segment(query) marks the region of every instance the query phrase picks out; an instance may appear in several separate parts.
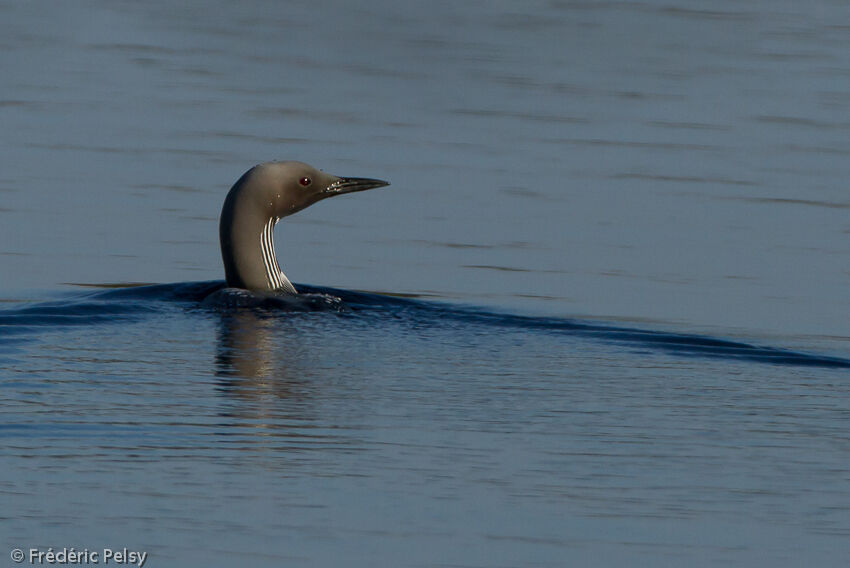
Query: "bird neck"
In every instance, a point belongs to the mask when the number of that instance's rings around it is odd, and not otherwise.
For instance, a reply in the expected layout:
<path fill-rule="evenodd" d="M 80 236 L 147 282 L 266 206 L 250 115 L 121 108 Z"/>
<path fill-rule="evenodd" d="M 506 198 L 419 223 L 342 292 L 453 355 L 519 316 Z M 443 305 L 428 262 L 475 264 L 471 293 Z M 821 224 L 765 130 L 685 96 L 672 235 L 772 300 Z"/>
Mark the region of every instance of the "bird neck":
<path fill-rule="evenodd" d="M 279 219 L 274 218 L 270 218 L 263 228 L 260 237 L 260 247 L 263 259 L 263 265 L 265 270 L 266 280 L 271 290 L 294 294 L 298 292 L 280 268 L 277 261 L 274 243 L 274 227 Z"/>
<path fill-rule="evenodd" d="M 296 289 L 280 269 L 275 252 L 273 231 L 278 218 L 272 217 L 239 199 L 237 195 L 228 195 L 222 213 L 220 224 L 220 240 L 222 256 L 228 286 L 257 291 L 276 292 L 296 294 Z"/>

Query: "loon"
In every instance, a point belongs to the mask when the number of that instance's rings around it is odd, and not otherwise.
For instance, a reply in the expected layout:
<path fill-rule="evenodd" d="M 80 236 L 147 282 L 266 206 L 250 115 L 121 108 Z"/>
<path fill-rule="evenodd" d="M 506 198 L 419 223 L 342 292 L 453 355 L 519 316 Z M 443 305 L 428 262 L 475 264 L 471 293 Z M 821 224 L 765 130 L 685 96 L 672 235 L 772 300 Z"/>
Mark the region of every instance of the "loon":
<path fill-rule="evenodd" d="M 389 182 L 377 179 L 333 176 L 299 161 L 275 161 L 257 165 L 246 172 L 231 188 L 225 199 L 220 218 L 220 243 L 227 286 L 251 291 L 290 295 L 297 294 L 296 289 L 279 267 L 274 249 L 273 228 L 278 221 L 328 197 L 387 186 Z"/>

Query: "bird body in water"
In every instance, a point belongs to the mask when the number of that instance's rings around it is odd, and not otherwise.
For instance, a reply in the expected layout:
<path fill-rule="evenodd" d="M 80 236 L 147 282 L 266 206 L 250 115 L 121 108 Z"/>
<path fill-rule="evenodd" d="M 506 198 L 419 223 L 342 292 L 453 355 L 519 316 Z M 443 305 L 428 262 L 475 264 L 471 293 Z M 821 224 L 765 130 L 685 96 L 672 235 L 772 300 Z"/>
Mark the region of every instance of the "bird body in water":
<path fill-rule="evenodd" d="M 263 163 L 251 168 L 230 189 L 223 206 L 220 221 L 220 241 L 227 286 L 255 292 L 292 295 L 298 292 L 279 267 L 274 249 L 273 234 L 274 225 L 282 218 L 295 213 L 325 198 L 390 185 L 385 181 L 367 178 L 338 177 L 319 170 L 305 163 L 293 161 Z"/>

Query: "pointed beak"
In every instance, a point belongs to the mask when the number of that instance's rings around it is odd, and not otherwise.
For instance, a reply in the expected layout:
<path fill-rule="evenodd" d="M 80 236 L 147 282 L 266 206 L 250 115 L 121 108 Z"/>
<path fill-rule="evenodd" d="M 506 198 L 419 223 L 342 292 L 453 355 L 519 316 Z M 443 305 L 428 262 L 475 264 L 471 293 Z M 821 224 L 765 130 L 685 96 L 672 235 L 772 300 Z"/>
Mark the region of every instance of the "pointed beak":
<path fill-rule="evenodd" d="M 347 177 L 348 178 L 339 178 L 328 186 L 323 192 L 326 196 L 337 195 L 348 193 L 357 192 L 390 185 L 390 183 L 386 181 L 376 179 Z"/>

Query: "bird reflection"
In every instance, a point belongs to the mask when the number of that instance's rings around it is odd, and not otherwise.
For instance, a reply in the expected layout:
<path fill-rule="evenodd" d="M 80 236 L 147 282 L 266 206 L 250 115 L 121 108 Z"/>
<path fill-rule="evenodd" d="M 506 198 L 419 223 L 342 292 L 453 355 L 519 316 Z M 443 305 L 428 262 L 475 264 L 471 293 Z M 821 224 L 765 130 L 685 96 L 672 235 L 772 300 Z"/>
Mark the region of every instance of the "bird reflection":
<path fill-rule="evenodd" d="M 285 462 L 289 468 L 299 461 L 306 451 L 351 447 L 351 441 L 341 434 L 335 415 L 323 415 L 316 410 L 323 394 L 317 387 L 317 369 L 321 368 L 319 355 L 310 348 L 308 337 L 310 322 L 292 313 L 242 307 L 218 312 L 218 340 L 215 361 L 218 388 L 224 399 L 219 415 L 223 419 L 218 427 L 226 427 L 229 443 L 236 447 L 240 444 L 253 451 L 262 450 L 278 457 L 282 451 L 292 458 Z"/>
<path fill-rule="evenodd" d="M 244 418 L 252 418 L 271 423 L 275 422 L 307 419 L 305 402 L 312 396 L 309 382 L 311 357 L 308 349 L 297 343 L 283 340 L 299 333 L 294 322 L 249 308 L 220 312 L 220 317 L 215 365 L 221 391 L 242 402 L 237 409 L 229 408 L 226 413 Z"/>
<path fill-rule="evenodd" d="M 250 378 L 267 378 L 273 374 L 272 321 L 250 310 L 239 310 L 221 314 L 216 359 L 217 375 Z"/>

